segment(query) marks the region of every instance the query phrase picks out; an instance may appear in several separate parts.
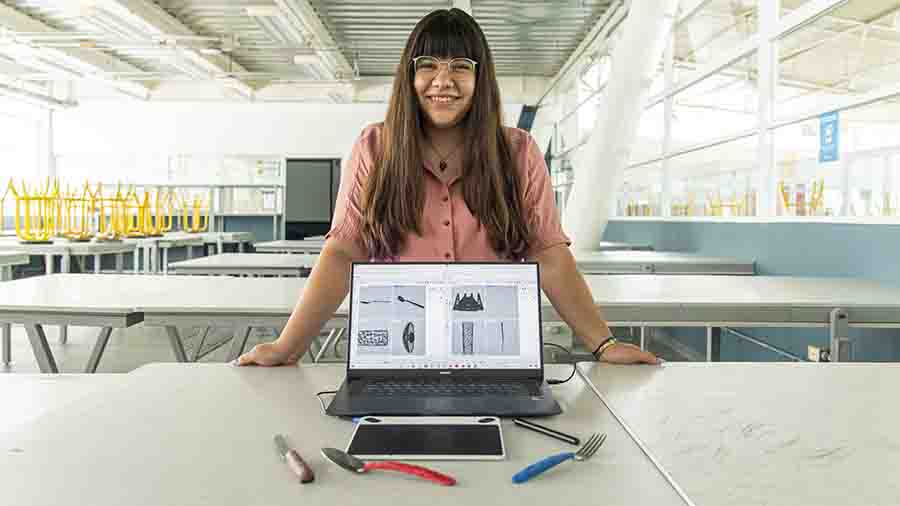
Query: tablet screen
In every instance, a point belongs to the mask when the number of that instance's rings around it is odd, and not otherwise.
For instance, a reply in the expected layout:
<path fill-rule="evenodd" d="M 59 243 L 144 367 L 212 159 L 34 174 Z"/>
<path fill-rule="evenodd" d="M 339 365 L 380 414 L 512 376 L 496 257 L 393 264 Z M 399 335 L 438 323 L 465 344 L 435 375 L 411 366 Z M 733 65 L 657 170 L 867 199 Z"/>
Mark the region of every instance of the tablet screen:
<path fill-rule="evenodd" d="M 347 452 L 354 455 L 398 455 L 421 456 L 437 455 L 456 456 L 503 456 L 503 451 L 499 426 L 492 425 L 398 425 L 362 424 L 358 428 Z"/>

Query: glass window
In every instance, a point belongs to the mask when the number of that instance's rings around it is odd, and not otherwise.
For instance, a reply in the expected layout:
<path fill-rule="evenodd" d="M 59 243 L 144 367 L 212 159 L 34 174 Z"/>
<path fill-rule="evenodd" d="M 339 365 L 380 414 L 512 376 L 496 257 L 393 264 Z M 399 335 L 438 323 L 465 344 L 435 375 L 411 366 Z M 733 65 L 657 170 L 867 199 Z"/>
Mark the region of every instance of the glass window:
<path fill-rule="evenodd" d="M 672 149 L 676 149 L 700 144 L 730 135 L 748 131 L 757 125 L 759 100 L 756 76 L 756 53 L 740 60 L 679 93 L 674 96 L 672 126 Z"/>
<path fill-rule="evenodd" d="M 816 118 L 774 130 L 778 180 L 778 214 L 797 216 L 847 216 L 864 217 L 897 215 L 897 157 L 900 153 L 900 98 L 892 98 L 865 106 L 838 112 L 838 155 L 835 161 L 820 161 L 820 119 Z"/>
<path fill-rule="evenodd" d="M 675 27 L 674 66 L 676 82 L 696 70 L 732 51 L 758 31 L 757 0 L 711 0 L 698 11 L 685 21 Z"/>
<path fill-rule="evenodd" d="M 780 64 L 776 95 L 775 113 L 778 118 L 787 118 L 806 111 L 826 108 L 840 98 L 872 91 L 897 82 L 900 77 L 900 21 L 897 14 L 899 6 L 897 0 L 852 0 L 777 41 Z"/>
<path fill-rule="evenodd" d="M 818 155 L 819 149 L 819 120 L 815 119 L 779 128 L 774 131 L 774 139 L 776 158 L 776 172 L 778 176 L 776 196 L 777 216 L 840 216 L 844 200 L 842 189 L 842 176 L 841 165 L 839 161 L 820 163 Z"/>
<path fill-rule="evenodd" d="M 758 195 L 756 182 L 758 142 L 756 136 L 750 136 L 730 142 L 677 156 L 669 160 L 669 169 L 671 176 L 671 187 L 672 215 L 679 216 L 755 216 L 757 212 L 757 201 Z"/>
<path fill-rule="evenodd" d="M 654 163 L 641 166 L 628 168 L 624 176 L 623 190 L 617 205 L 616 214 L 620 216 L 661 216 L 662 177 L 661 163 Z"/>

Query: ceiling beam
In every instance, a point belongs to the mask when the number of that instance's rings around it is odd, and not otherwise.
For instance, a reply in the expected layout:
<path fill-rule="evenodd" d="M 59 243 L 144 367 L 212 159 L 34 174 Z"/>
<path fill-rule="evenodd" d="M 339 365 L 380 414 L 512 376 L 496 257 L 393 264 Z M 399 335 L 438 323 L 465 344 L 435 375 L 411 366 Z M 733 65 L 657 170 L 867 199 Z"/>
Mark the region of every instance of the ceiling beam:
<path fill-rule="evenodd" d="M 553 78 L 539 101 L 538 106 L 554 88 L 580 60 L 583 55 L 594 43 L 598 39 L 603 43 L 614 29 L 626 18 L 630 2 L 628 0 L 614 0 L 587 33 L 577 46 L 569 55 L 565 63 Z"/>
<path fill-rule="evenodd" d="M 171 15 L 150 0 L 107 0 L 101 4 L 102 9 L 116 16 L 133 24 L 140 29 L 153 37 L 165 39 L 166 35 L 181 37 L 189 37 L 197 35 L 193 30 Z M 172 42 L 178 50 L 176 55 L 172 55 L 176 58 L 181 56 L 191 61 L 192 66 L 205 70 L 209 75 L 247 72 L 244 68 L 228 56 L 221 54 L 202 54 L 195 49 L 178 47 L 176 42 Z M 253 89 L 248 83 L 229 80 L 226 87 L 240 90 L 243 96 Z M 164 44 L 170 42 L 163 39 Z"/>
<path fill-rule="evenodd" d="M 132 97 L 149 98 L 149 92 L 151 87 L 147 84 L 128 81 L 115 81 L 105 78 L 103 74 L 115 72 L 141 72 L 139 68 L 108 54 L 88 49 L 74 48 L 33 49 L 53 60 L 78 69 L 84 78 L 99 80 Z M 11 7 L 0 3 L 0 26 L 8 29 L 14 37 L 16 32 L 56 34 L 66 33 L 55 29 Z M 23 65 L 28 66 L 27 60 Z"/>
<path fill-rule="evenodd" d="M 275 4 L 284 12 L 295 26 L 302 27 L 307 37 L 307 44 L 313 48 L 335 48 L 339 46 L 308 0 L 274 0 Z M 346 79 L 354 77 L 354 68 L 341 51 L 316 51 L 320 58 L 328 69 L 330 74 L 327 78 L 338 79 Z"/>

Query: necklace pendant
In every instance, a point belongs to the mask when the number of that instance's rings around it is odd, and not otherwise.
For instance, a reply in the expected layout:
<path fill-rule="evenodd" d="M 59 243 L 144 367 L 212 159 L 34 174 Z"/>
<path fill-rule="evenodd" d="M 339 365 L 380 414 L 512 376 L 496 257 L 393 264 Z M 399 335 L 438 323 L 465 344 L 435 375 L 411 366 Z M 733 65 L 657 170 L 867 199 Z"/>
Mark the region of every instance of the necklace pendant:
<path fill-rule="evenodd" d="M 447 168 L 447 162 L 443 160 L 441 160 L 439 164 L 439 167 L 441 171 L 445 171 Z"/>

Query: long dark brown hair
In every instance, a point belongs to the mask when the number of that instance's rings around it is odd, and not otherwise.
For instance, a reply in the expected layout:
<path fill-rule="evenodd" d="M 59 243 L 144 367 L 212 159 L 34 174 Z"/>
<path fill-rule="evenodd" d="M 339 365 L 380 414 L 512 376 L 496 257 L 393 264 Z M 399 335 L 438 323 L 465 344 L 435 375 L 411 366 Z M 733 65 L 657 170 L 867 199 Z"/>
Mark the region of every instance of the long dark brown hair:
<path fill-rule="evenodd" d="M 523 214 L 518 174 L 513 165 L 510 142 L 503 130 L 500 94 L 491 53 L 484 34 L 474 19 L 462 10 L 436 10 L 420 20 L 409 37 L 396 72 L 377 162 L 369 177 L 363 199 L 364 224 L 363 236 L 369 255 L 375 258 L 389 258 L 397 255 L 402 248 L 405 235 L 410 232 L 422 233 L 422 217 L 425 201 L 425 181 L 421 148 L 426 140 L 424 112 L 420 109 L 414 85 L 414 71 L 410 62 L 417 56 L 426 55 L 444 58 L 466 57 L 477 61 L 475 84 L 471 108 L 460 124 L 465 129 L 461 180 L 465 203 L 487 232 L 491 245 L 501 258 L 520 259 L 528 249 L 527 228 Z"/>

